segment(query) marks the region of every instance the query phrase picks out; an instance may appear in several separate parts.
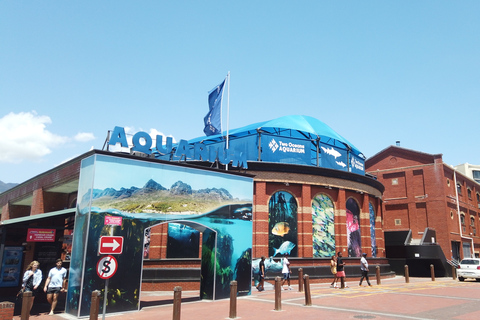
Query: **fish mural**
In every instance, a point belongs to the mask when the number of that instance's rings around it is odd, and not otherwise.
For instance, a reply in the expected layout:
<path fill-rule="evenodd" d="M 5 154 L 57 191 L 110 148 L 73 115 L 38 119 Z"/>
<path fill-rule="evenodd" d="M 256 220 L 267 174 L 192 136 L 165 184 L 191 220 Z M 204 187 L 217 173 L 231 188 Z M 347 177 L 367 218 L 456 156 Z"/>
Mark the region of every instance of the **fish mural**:
<path fill-rule="evenodd" d="M 335 235 L 334 212 L 333 202 L 327 195 L 323 194 L 314 197 L 312 201 L 312 231 L 313 257 L 330 257 L 335 255 Z"/>
<path fill-rule="evenodd" d="M 348 251 L 349 257 L 360 257 L 362 252 L 361 246 L 360 221 L 360 212 L 359 207 L 357 203 L 353 198 L 349 198 L 346 203 L 346 217 L 347 235 L 347 239 Z"/>
<path fill-rule="evenodd" d="M 288 192 L 284 191 L 278 191 L 273 194 L 270 199 L 268 208 L 269 212 L 269 249 L 268 256 L 275 256 L 286 242 L 293 244 L 290 249 L 285 248 L 282 250 L 288 250 L 290 255 L 296 257 L 297 255 L 297 244 L 298 240 L 297 225 L 297 215 L 298 205 L 294 196 Z"/>
<path fill-rule="evenodd" d="M 332 147 L 330 148 L 326 148 L 322 146 L 321 148 L 324 152 L 325 153 L 334 157 L 335 159 L 341 156 L 341 153 L 336 150 Z"/>
<path fill-rule="evenodd" d="M 289 256 L 294 247 L 296 245 L 289 241 L 284 241 L 278 249 L 276 248 L 274 248 L 274 255 L 272 256 L 276 256 L 277 254 L 284 255 L 286 252 Z"/>
<path fill-rule="evenodd" d="M 345 168 L 346 166 L 346 164 L 342 161 L 335 161 L 337 165 L 342 166 L 340 167 Z"/>
<path fill-rule="evenodd" d="M 286 222 L 280 222 L 276 224 L 272 230 L 271 229 L 272 234 L 283 237 L 284 235 L 289 233 L 290 229 L 290 227 L 288 223 Z"/>

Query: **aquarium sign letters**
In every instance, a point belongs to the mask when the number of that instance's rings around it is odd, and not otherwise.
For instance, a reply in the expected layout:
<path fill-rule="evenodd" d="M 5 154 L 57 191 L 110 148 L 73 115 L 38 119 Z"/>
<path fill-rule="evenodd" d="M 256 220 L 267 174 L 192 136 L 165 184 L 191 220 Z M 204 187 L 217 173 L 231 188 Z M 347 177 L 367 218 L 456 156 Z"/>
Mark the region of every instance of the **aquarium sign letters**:
<path fill-rule="evenodd" d="M 153 154 L 156 157 L 164 156 L 170 154 L 170 161 L 187 160 L 198 160 L 207 161 L 211 163 L 218 161 L 222 164 L 226 165 L 231 162 L 233 167 L 240 167 L 244 169 L 248 169 L 247 160 L 247 152 L 239 146 L 233 149 L 226 149 L 222 147 L 214 146 L 207 146 L 201 142 L 194 143 L 193 147 L 185 140 L 180 140 L 176 146 L 173 145 L 171 136 L 166 138 L 166 145 L 163 144 L 163 135 L 157 135 L 155 145 L 152 138 L 147 132 L 140 131 L 133 134 L 131 152 L 140 152 L 149 155 Z M 129 148 L 129 146 L 124 128 L 116 126 L 113 131 L 111 138 L 107 144 L 115 146 L 118 142 L 122 148 Z"/>

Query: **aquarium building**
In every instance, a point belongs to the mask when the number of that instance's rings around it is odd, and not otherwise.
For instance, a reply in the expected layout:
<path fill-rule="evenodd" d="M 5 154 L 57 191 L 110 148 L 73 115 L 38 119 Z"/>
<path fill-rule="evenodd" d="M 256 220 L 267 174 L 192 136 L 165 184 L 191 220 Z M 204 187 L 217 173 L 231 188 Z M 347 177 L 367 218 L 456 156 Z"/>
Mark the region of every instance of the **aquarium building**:
<path fill-rule="evenodd" d="M 251 221 L 251 232 L 242 236 L 251 239 L 251 252 L 236 258 L 252 260 L 252 270 L 261 256 L 267 256 L 272 263 L 267 278 L 280 274 L 276 267 L 284 253 L 289 254 L 295 279 L 299 267 L 309 274 L 311 281 L 321 281 L 330 277 L 329 258 L 340 250 L 348 262 L 347 272 L 350 278 L 359 275 L 358 261 L 363 251 L 367 253 L 373 264 L 379 265 L 383 276 L 392 275 L 385 253 L 382 205 L 383 184 L 364 172 L 365 158 L 356 147 L 318 119 L 305 116 L 288 116 L 239 128 L 223 134 L 173 142 L 160 136 L 151 137 L 143 131 L 128 137 L 122 127 L 114 127 L 103 149 L 90 151 L 0 194 L 2 266 L 21 274 L 30 260 L 40 259 L 45 270 L 60 255 L 65 261 L 67 266 L 75 254 L 74 230 L 81 220 L 82 208 L 87 208 L 92 212 L 103 206 L 115 206 L 116 210 L 107 211 L 108 216 L 124 215 L 123 222 L 135 214 L 146 215 L 155 212 L 164 214 L 163 223 L 149 224 L 142 220 L 145 230 L 135 241 L 142 246 L 142 267 L 140 273 L 141 290 L 169 290 L 179 284 L 186 290 L 201 289 L 202 256 L 207 246 L 209 231 L 216 228 L 203 223 L 190 222 L 179 218 L 176 214 L 210 214 L 210 219 L 226 226 L 233 221 Z M 243 190 L 250 190 L 251 195 L 233 195 L 236 183 L 232 183 L 232 190 L 222 187 L 194 188 L 194 182 L 177 181 L 169 182 L 147 181 L 139 187 L 130 182 L 134 179 L 129 166 L 140 166 L 148 172 L 166 166 L 172 170 L 201 172 L 202 179 L 207 180 L 212 176 L 225 175 L 225 179 L 240 180 Z M 103 180 L 113 182 L 110 187 L 105 183 L 94 191 L 83 186 L 84 177 L 92 177 L 87 168 L 92 159 L 102 159 Z M 174 199 L 196 199 L 182 203 L 185 207 L 178 209 L 179 201 L 169 202 L 157 194 L 145 203 L 127 203 L 122 200 L 142 193 L 147 200 L 149 192 L 169 192 Z M 236 264 L 231 271 L 215 275 L 215 281 L 227 281 L 237 274 L 241 264 Z M 20 256 L 17 267 L 5 266 L 6 254 Z M 217 212 L 208 206 L 213 200 L 232 204 Z M 49 242 L 41 241 L 32 232 L 51 232 Z M 15 293 L 20 285 L 13 280 L 2 285 Z M 70 274 L 70 282 L 78 280 L 86 274 Z M 98 235 L 108 232 L 104 220 L 97 220 L 103 225 Z M 118 171 L 112 171 L 113 166 L 104 165 L 105 161 L 115 163 Z M 122 176 L 122 184 L 113 184 L 118 176 Z M 87 200 L 99 206 L 85 205 Z M 222 239 L 228 244 L 228 235 Z M 189 237 L 175 236 L 181 233 Z"/>

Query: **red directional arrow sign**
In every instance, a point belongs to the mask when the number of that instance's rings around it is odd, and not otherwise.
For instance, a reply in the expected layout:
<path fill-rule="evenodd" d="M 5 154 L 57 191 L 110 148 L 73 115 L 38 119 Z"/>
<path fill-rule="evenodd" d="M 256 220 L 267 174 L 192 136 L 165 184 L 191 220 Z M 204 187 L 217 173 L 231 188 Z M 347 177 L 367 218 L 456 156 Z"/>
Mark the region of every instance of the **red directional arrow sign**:
<path fill-rule="evenodd" d="M 121 254 L 123 251 L 123 244 L 124 238 L 120 236 L 104 236 L 100 238 L 99 249 L 99 254 Z"/>

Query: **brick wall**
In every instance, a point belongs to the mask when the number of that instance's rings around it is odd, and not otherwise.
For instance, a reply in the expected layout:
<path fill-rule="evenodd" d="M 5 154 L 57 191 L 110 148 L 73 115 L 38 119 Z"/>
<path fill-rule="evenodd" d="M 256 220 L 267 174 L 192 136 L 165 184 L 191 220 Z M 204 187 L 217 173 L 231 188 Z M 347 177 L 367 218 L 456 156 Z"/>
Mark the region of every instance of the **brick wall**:
<path fill-rule="evenodd" d="M 0 302 L 0 320 L 11 320 L 13 319 L 14 311 L 14 303 L 10 302 Z"/>

